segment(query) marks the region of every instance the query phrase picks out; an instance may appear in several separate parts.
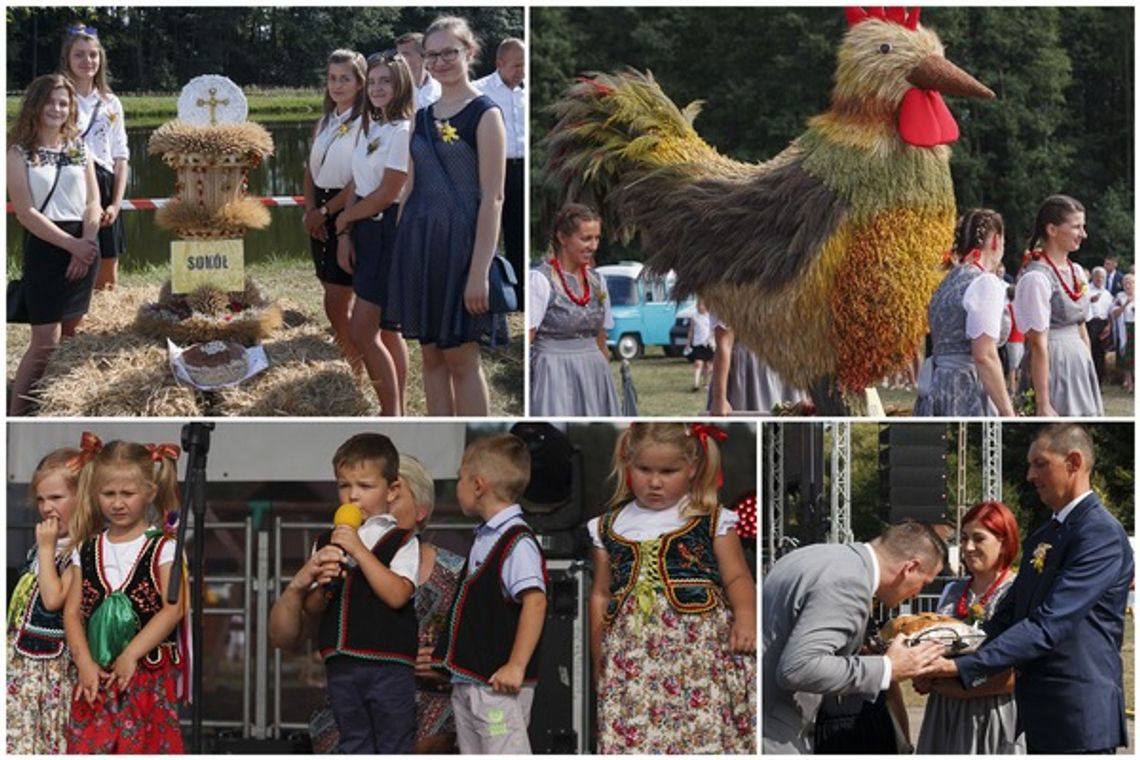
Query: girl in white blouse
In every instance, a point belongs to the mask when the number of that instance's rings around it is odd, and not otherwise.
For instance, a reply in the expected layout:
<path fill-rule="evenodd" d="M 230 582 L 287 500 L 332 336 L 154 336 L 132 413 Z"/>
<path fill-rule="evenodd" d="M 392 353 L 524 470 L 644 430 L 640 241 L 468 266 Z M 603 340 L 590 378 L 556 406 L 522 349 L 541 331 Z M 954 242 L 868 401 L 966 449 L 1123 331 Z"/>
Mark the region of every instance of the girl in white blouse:
<path fill-rule="evenodd" d="M 356 134 L 352 166 L 353 178 L 346 189 L 351 192 L 346 207 L 336 222 L 339 267 L 353 274 L 353 288 L 356 298 L 351 317 L 350 336 L 356 350 L 361 354 L 384 415 L 403 415 L 408 353 L 398 325 L 384 319 L 387 311 L 388 274 L 391 267 L 392 248 L 399 211 L 398 201 L 408 175 L 409 159 L 410 121 L 414 113 L 414 90 L 409 66 L 399 53 L 371 56 L 367 73 L 367 104 L 360 129 Z"/>
<path fill-rule="evenodd" d="M 350 193 L 346 189 L 352 179 L 352 159 L 355 145 L 352 136 L 358 131 L 365 100 L 366 61 L 360 53 L 349 50 L 335 50 L 328 58 L 324 115 L 316 125 L 304 180 L 305 210 L 303 224 L 311 239 L 310 246 L 316 273 L 324 290 L 324 307 L 338 343 L 356 374 L 361 370 L 360 355 L 351 342 L 349 328 L 354 299 L 352 275 L 337 264 L 336 216 L 345 206 Z"/>
<path fill-rule="evenodd" d="M 71 80 L 77 91 L 77 127 L 94 162 L 101 210 L 99 235 L 100 259 L 95 284 L 95 289 L 113 289 L 116 283 L 119 257 L 126 249 L 124 225 L 120 215 L 129 177 L 129 152 L 123 107 L 108 85 L 108 64 L 105 51 L 94 28 L 82 25 L 70 27 L 61 52 L 60 71 Z"/>
<path fill-rule="evenodd" d="M 65 76 L 55 74 L 39 77 L 30 84 L 9 137 L 6 174 L 8 190 L 18 222 L 25 228 L 22 291 L 31 327 L 30 343 L 18 367 L 13 382 L 9 414 L 15 416 L 28 411 L 32 386 L 39 380 L 62 335 L 64 326 L 73 327 L 88 309 L 99 250 L 96 238 L 102 213 L 92 160 L 76 130 L 75 89 Z"/>
<path fill-rule="evenodd" d="M 1016 322 L 1025 335 L 1029 373 L 1024 373 L 1023 384 L 1032 386 L 1037 416 L 1103 416 L 1103 404 L 1092 358 L 1086 325 L 1090 300 L 1087 276 L 1069 257 L 1087 237 L 1085 210 L 1078 200 L 1063 195 L 1047 197 L 1038 212 L 1033 235 L 1028 246 L 1027 261 L 1020 273 L 1015 293 L 1014 307 Z"/>

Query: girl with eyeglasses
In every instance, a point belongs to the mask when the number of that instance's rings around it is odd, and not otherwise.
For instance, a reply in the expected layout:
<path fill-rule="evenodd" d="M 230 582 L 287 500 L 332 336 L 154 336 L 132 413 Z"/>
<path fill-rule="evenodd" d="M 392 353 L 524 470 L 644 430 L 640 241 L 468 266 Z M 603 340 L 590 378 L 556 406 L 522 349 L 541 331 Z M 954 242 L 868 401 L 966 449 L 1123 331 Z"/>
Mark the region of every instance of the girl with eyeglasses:
<path fill-rule="evenodd" d="M 94 28 L 77 24 L 69 28 L 61 51 L 60 72 L 71 80 L 77 92 L 77 127 L 94 161 L 101 211 L 98 239 L 100 255 L 94 287 L 98 289 L 112 289 L 116 286 L 119 257 L 126 251 L 124 224 L 120 214 L 129 176 L 129 154 L 123 106 L 110 89 L 107 56 Z"/>
<path fill-rule="evenodd" d="M 411 119 L 414 113 L 414 91 L 409 67 L 400 54 L 370 56 L 366 80 L 368 101 L 360 128 L 356 135 L 352 161 L 353 179 L 346 189 L 349 194 L 346 207 L 336 221 L 339 267 L 352 274 L 355 299 L 350 322 L 350 338 L 363 359 L 384 415 L 403 416 L 408 356 L 405 342 L 399 332 L 399 325 L 388 318 L 387 299 L 388 278 L 399 208 L 398 201 L 408 175 Z"/>
<path fill-rule="evenodd" d="M 430 26 L 424 36 L 425 66 L 441 86 L 441 99 L 416 113 L 411 142 L 411 161 L 406 198 L 396 235 L 395 252 L 389 283 L 389 317 L 399 323 L 404 336 L 420 340 L 427 412 L 434 416 L 486 416 L 489 410 L 488 390 L 480 361 L 480 342 L 490 338 L 494 322 L 489 311 L 488 273 L 498 237 L 505 175 L 506 139 L 504 122 L 498 107 L 471 84 L 469 74 L 480 48 L 465 20 L 455 17 L 440 17 Z"/>
<path fill-rule="evenodd" d="M 351 194 L 346 189 L 352 179 L 352 161 L 355 144 L 351 136 L 359 129 L 365 102 L 366 65 L 364 57 L 356 51 L 342 49 L 332 52 L 327 61 L 326 90 L 323 115 L 316 125 L 304 179 L 305 213 L 302 222 L 310 237 L 310 246 L 316 274 L 324 290 L 324 307 L 338 344 L 356 375 L 361 371 L 361 357 L 350 339 L 350 321 L 354 299 L 352 274 L 338 265 L 337 254 L 336 220 Z"/>

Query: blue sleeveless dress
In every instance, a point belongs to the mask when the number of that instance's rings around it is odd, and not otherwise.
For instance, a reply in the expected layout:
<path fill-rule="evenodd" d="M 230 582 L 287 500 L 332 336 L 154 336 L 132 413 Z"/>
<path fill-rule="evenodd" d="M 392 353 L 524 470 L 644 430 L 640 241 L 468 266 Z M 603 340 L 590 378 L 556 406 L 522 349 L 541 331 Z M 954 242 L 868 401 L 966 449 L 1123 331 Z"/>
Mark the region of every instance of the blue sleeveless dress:
<path fill-rule="evenodd" d="M 475 98 L 450 119 L 436 121 L 432 105 L 416 113 L 410 145 L 413 168 L 413 188 L 396 231 L 393 260 L 388 283 L 388 317 L 400 325 L 403 336 L 444 349 L 453 348 L 472 341 L 488 342 L 493 331 L 492 318 L 489 314 L 474 316 L 466 311 L 463 298 L 472 256 L 480 194 L 476 129 L 486 110 L 499 107 L 483 94 Z"/>

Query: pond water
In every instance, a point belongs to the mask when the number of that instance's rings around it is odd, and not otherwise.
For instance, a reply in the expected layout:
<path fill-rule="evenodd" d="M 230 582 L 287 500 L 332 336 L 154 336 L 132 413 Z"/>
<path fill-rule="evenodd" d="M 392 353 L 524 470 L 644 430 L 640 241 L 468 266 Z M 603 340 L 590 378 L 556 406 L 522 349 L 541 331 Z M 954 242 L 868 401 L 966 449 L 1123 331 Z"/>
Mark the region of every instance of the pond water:
<path fill-rule="evenodd" d="M 249 193 L 256 196 L 302 195 L 304 163 L 307 159 L 312 122 L 270 122 L 265 124 L 274 139 L 275 151 L 249 178 Z M 252 263 L 275 257 L 299 257 L 308 255 L 308 238 L 301 225 L 303 210 L 299 207 L 270 207 L 271 224 L 265 230 L 249 232 L 245 238 L 245 261 Z M 154 128 L 127 129 L 131 157 L 131 174 L 126 195 L 127 199 L 167 198 L 173 195 L 175 174 L 159 157 L 146 155 L 147 142 Z M 128 270 L 140 268 L 147 264 L 165 265 L 169 260 L 169 245 L 175 237 L 154 224 L 154 211 L 123 210 L 123 215 L 127 239 L 127 251 L 119 265 Z M 23 229 L 9 213 L 6 235 L 8 260 L 19 260 L 22 255 Z"/>

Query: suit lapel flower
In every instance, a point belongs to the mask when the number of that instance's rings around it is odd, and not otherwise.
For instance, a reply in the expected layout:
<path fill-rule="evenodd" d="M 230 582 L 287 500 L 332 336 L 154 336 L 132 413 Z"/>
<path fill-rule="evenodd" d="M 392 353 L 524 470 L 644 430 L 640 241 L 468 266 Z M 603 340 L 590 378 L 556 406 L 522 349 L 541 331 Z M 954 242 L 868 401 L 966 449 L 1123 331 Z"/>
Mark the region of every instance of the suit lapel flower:
<path fill-rule="evenodd" d="M 1053 545 L 1044 542 L 1037 545 L 1033 553 L 1031 563 L 1035 570 L 1039 573 L 1043 572 L 1047 554 Z"/>

